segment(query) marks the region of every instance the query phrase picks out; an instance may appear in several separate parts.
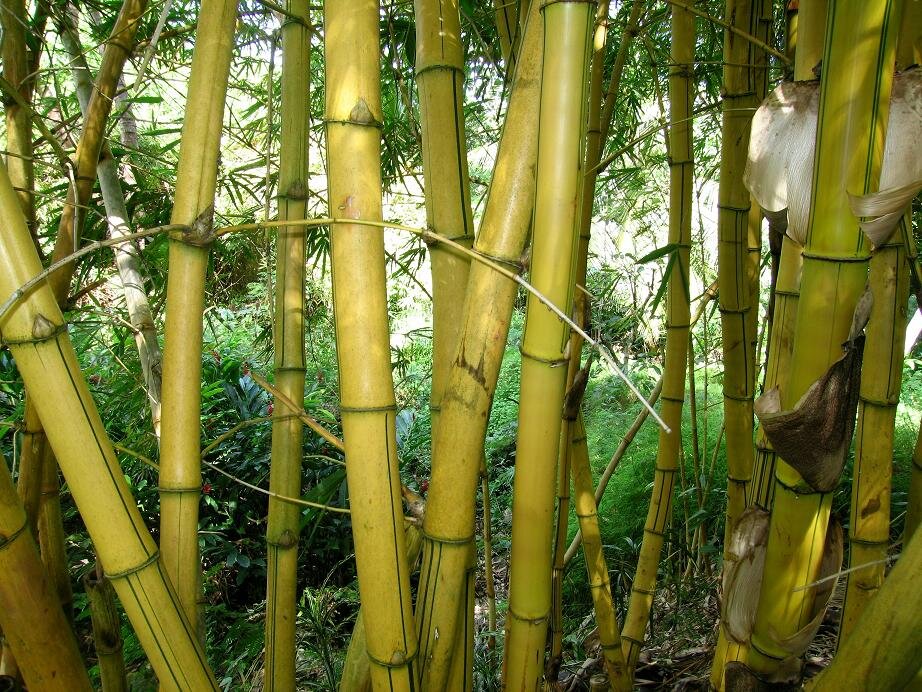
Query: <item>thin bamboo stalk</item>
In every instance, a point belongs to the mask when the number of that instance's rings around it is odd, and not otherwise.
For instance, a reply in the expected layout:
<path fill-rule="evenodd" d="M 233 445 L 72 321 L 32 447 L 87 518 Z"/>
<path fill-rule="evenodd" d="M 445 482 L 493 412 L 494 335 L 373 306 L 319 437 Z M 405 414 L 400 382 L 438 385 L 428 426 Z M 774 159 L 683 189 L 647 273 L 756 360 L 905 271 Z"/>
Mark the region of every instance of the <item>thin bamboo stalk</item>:
<path fill-rule="evenodd" d="M 494 0 L 495 21 L 502 57 L 506 67 L 506 72 L 510 75 L 514 74 L 517 45 L 521 39 L 519 19 L 520 11 L 520 0 Z"/>
<path fill-rule="evenodd" d="M 919 525 L 922 524 L 922 421 L 920 421 L 920 428 L 912 454 L 911 460 L 910 479 L 904 533 L 904 541 L 911 539 Z"/>
<path fill-rule="evenodd" d="M 120 617 L 115 602 L 115 595 L 111 583 L 102 575 L 87 574 L 82 581 L 89 602 L 94 644 L 98 660 L 100 679 L 103 692 L 128 692 L 128 686 L 124 659 Z"/>
<path fill-rule="evenodd" d="M 288 0 L 286 7 L 288 15 L 281 29 L 282 67 L 281 120 L 282 128 L 280 149 L 278 213 L 281 220 L 305 218 L 308 193 L 308 151 L 310 72 L 309 0 Z M 270 497 L 267 532 L 267 595 L 265 677 L 267 690 L 289 690 L 295 687 L 298 540 L 301 508 Z M 304 326 L 304 299 L 306 228 L 294 226 L 280 230 L 276 248 L 274 343 L 275 387 L 288 399 L 303 403 L 305 380 Z M 286 408 L 277 406 L 273 413 L 270 491 L 287 496 L 300 496 L 303 437 L 303 424 L 300 418 L 287 416 Z"/>
<path fill-rule="evenodd" d="M 46 445 L 44 451 L 38 523 L 38 535 L 42 558 L 48 576 L 56 591 L 66 618 L 71 621 L 73 617 L 73 591 L 66 547 L 66 538 L 60 501 L 60 484 L 58 462 L 50 445 Z"/>
<path fill-rule="evenodd" d="M 591 593 L 605 667 L 609 679 L 610 689 L 617 691 L 632 689 L 632 681 L 625 663 L 619 629 L 613 601 L 608 565 L 603 552 L 590 466 L 584 425 L 581 412 L 573 423 L 571 442 L 573 487 L 575 499 L 574 506 L 581 530 Z"/>
<path fill-rule="evenodd" d="M 0 622 L 11 659 L 4 654 L 5 675 L 20 673 L 31 690 L 92 690 L 73 632 L 61 610 L 53 587 L 46 576 L 22 505 L 17 495 L 5 461 L 0 458 L 0 575 Z M 10 188 L 7 203 L 17 204 Z M 23 219 L 22 230 L 27 233 Z"/>
<path fill-rule="evenodd" d="M 903 345 L 906 330 L 905 301 L 909 288 L 909 273 L 902 238 L 897 235 L 891 242 L 875 249 L 870 261 L 869 285 L 874 301 L 868 325 L 862 368 L 861 390 L 858 408 L 849 528 L 850 553 L 849 562 L 853 567 L 865 564 L 869 566 L 848 574 L 839 641 L 844 642 L 853 631 L 860 615 L 883 583 L 889 542 L 891 485 L 896 410 L 900 395 Z"/>
<path fill-rule="evenodd" d="M 192 628 L 203 635 L 198 611 L 201 575 L 198 538 L 198 518 L 201 483 L 200 445 L 202 316 L 204 312 L 204 293 L 213 221 L 215 191 L 224 108 L 236 21 L 237 0 L 203 0 L 199 16 L 187 98 L 171 223 L 187 225 L 191 231 L 170 235 L 163 367 L 161 449 L 159 485 L 161 497 L 161 546 L 164 564 Z"/>
<path fill-rule="evenodd" d="M 474 540 L 475 501 L 488 416 L 506 342 L 517 283 L 478 263 L 471 268 L 459 345 L 445 388 L 453 395 L 443 399 L 433 446 L 432 476 L 423 526 L 423 556 L 416 612 L 424 670 L 423 689 L 444 689 L 459 621 L 458 600 L 462 598 L 468 555 L 466 546 Z M 528 233 L 534 197 L 534 169 L 536 153 L 536 116 L 540 89 L 542 21 L 535 1 L 529 13 L 488 200 L 474 251 L 518 269 Z"/>
<path fill-rule="evenodd" d="M 693 157 L 692 86 L 695 38 L 693 15 L 682 8 L 672 7 L 672 39 L 669 82 L 670 126 L 668 143 L 670 175 L 669 241 L 674 247 L 668 276 L 666 349 L 661 414 L 672 432 L 660 431 L 655 466 L 653 490 L 644 529 L 644 535 L 622 635 L 622 645 L 630 676 L 636 665 L 649 620 L 665 529 L 671 518 L 675 474 L 679 467 L 682 442 L 681 434 L 690 323 L 690 278 L 689 261 L 694 162 Z"/>
<path fill-rule="evenodd" d="M 391 374 L 383 231 L 356 224 L 337 224 L 332 232 L 333 293 L 343 432 L 359 587 L 374 689 L 413 690 L 418 686 L 417 638 L 413 618 L 396 449 L 395 402 Z M 335 0 L 324 5 L 325 108 L 330 210 L 346 218 L 381 219 L 380 130 L 379 3 L 373 0 Z"/>
<path fill-rule="evenodd" d="M 133 329 L 150 407 L 154 433 L 159 439 L 161 411 L 161 378 L 162 356 L 150 303 L 145 288 L 150 281 L 140 262 L 140 249 L 135 241 L 113 246 L 116 264 L 121 282 L 129 321 Z M 97 172 L 106 213 L 106 217 L 110 238 L 122 238 L 131 232 L 129 214 L 116 162 L 107 143 L 103 141 Z M 70 55 L 72 73 L 80 106 L 85 116 L 88 112 L 93 90 L 93 81 L 74 27 L 65 18 L 60 29 L 61 40 Z"/>
<path fill-rule="evenodd" d="M 899 2 L 864 3 L 830 2 L 823 62 L 823 73 L 834 78 L 821 80 L 816 154 L 814 164 L 813 191 L 789 387 L 782 400 L 782 408 L 789 411 L 807 389 L 841 356 L 843 344 L 851 328 L 854 310 L 865 285 L 867 269 L 863 235 L 849 209 L 844 191 L 864 193 L 877 188 L 889 107 L 896 38 L 901 7 Z M 832 495 L 812 487 L 787 463 L 776 464 L 776 485 L 759 604 L 746 662 L 758 674 L 772 674 L 782 661 L 802 652 L 782 643 L 805 627 L 813 617 L 815 587 L 797 590 L 815 579 L 822 560 Z"/>
<path fill-rule="evenodd" d="M 510 689 L 534 689 L 540 678 L 551 600 L 551 544 L 553 531 L 554 491 L 561 420 L 559 413 L 566 387 L 565 351 L 570 331 L 551 311 L 529 294 L 522 348 L 519 420 L 516 449 L 517 465 L 514 487 L 509 599 L 503 669 L 504 684 Z M 572 309 L 575 274 L 579 250 L 579 220 L 576 209 L 583 182 L 589 52 L 595 2 L 543 2 L 545 50 L 539 123 L 539 140 L 531 270 L 531 284 L 568 314 Z"/>
<path fill-rule="evenodd" d="M 751 347 L 756 332 L 747 255 L 747 240 L 751 202 L 742 175 L 747 156 L 751 117 L 757 105 L 755 74 L 749 66 L 753 63 L 752 45 L 727 30 L 724 37 L 723 103 L 721 162 L 718 198 L 718 254 L 724 374 L 723 387 L 728 469 L 727 514 L 724 542 L 726 548 L 736 522 L 746 507 L 746 494 L 752 478 L 753 456 L 753 403 L 755 376 L 754 351 Z M 757 32 L 758 8 L 762 0 L 727 0 L 726 14 L 735 26 L 751 33 Z"/>
<path fill-rule="evenodd" d="M 156 549 L 133 500 L 78 365 L 56 299 L 47 282 L 40 285 L 5 315 L 0 326 L 5 342 L 11 348 L 26 387 L 31 388 L 39 414 L 66 476 L 70 490 L 84 520 L 107 573 L 162 684 L 169 689 L 216 689 L 216 683 L 179 605 Z M 0 296 L 8 296 L 42 270 L 4 168 L 0 173 L 0 215 L 3 231 L 0 235 Z"/>

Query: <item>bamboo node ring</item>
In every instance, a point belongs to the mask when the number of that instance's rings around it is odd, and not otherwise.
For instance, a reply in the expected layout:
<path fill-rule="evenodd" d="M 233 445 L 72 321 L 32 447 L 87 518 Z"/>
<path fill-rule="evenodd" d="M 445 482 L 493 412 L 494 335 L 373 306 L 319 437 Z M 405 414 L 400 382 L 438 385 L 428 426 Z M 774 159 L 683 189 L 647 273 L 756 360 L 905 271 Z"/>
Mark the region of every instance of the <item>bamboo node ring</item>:
<path fill-rule="evenodd" d="M 106 570 L 105 575 L 110 581 L 129 577 L 156 563 L 160 558 L 160 550 L 155 550 L 147 559 L 135 566 L 119 572 L 111 573 Z"/>
<path fill-rule="evenodd" d="M 8 346 L 20 346 L 41 343 L 52 340 L 61 334 L 66 333 L 67 329 L 67 323 L 57 325 L 40 313 L 34 318 L 31 337 L 18 339 L 8 338 L 2 338 L 2 343 Z"/>

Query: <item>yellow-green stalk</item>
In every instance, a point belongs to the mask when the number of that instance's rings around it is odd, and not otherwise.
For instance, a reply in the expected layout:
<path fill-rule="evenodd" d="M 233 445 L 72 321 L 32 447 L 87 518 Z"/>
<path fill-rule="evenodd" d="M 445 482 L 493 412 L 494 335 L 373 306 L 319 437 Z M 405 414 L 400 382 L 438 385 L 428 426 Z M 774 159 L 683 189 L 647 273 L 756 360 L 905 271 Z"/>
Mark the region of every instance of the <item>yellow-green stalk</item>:
<path fill-rule="evenodd" d="M 416 21 L 416 78 L 419 95 L 427 226 L 434 233 L 469 247 L 473 240 L 473 226 L 469 186 L 463 106 L 464 72 L 459 10 L 456 0 L 416 0 L 414 4 Z M 443 245 L 430 245 L 430 259 L 432 268 L 433 330 L 433 363 L 431 401 L 433 435 L 438 433 L 438 415 L 451 362 L 456 353 L 470 264 L 470 259 Z"/>
<path fill-rule="evenodd" d="M 310 65 L 309 0 L 288 0 L 286 16 L 281 31 L 283 62 L 281 81 L 281 134 L 278 188 L 278 214 L 280 220 L 305 219 L 308 190 L 308 153 Z M 301 513 L 299 506 L 270 498 L 267 531 L 267 594 L 265 676 L 267 690 L 292 690 L 295 686 L 295 670 L 298 542 Z M 303 402 L 305 378 L 304 331 L 305 227 L 292 226 L 279 229 L 276 247 L 274 346 L 275 387 L 293 402 Z M 269 490 L 282 496 L 297 497 L 301 494 L 301 466 L 303 450 L 303 424 L 299 418 L 288 416 L 284 407 L 276 407 L 274 413 Z"/>
<path fill-rule="evenodd" d="M 175 689 L 216 690 L 216 683 L 164 569 L 155 544 L 145 526 L 121 470 L 77 362 L 57 300 L 46 281 L 21 298 L 0 322 L 4 342 L 10 347 L 26 387 L 31 389 L 39 414 L 106 572 L 162 685 Z M 0 170 L 0 297 L 5 301 L 42 269 L 5 169 Z"/>
<path fill-rule="evenodd" d="M 684 401 L 690 315 L 690 291 L 689 258 L 693 180 L 693 123 L 691 116 L 693 94 L 692 86 L 695 38 L 693 14 L 675 5 L 672 9 L 672 39 L 669 80 L 670 98 L 669 160 L 670 175 L 669 242 L 673 247 L 668 278 L 666 350 L 660 414 L 670 431 L 660 430 L 655 466 L 654 482 L 636 574 L 633 583 L 629 607 L 622 633 L 622 645 L 629 672 L 634 670 L 643 642 L 652 605 L 665 529 L 671 518 L 674 482 L 680 464 L 682 411 Z"/>
<path fill-rule="evenodd" d="M 922 647 L 922 629 L 917 618 L 922 608 L 922 591 L 919 587 L 918 577 L 922 569 L 922 533 L 907 542 L 899 560 L 876 595 L 856 622 L 853 634 L 843 643 L 830 665 L 815 678 L 807 683 L 806 689 L 812 692 L 838 692 L 842 690 L 860 690 L 871 692 L 918 689 L 919 652 Z"/>
<path fill-rule="evenodd" d="M 459 602 L 464 592 L 470 545 L 474 539 L 476 493 L 484 451 L 483 446 L 489 412 L 506 343 L 517 284 L 477 262 L 471 267 L 458 350 L 452 362 L 439 417 L 439 430 L 434 436 L 432 472 L 423 529 L 423 554 L 416 612 L 424 671 L 423 689 L 442 689 L 446 686 L 459 624 Z M 474 250 L 512 266 L 520 268 L 533 208 L 535 187 L 534 170 L 537 147 L 537 115 L 540 91 L 542 24 L 537 2 L 533 2 L 528 18 L 491 186 Z"/>
<path fill-rule="evenodd" d="M 516 55 L 521 38 L 519 17 L 524 14 L 521 0 L 494 0 L 495 16 L 495 23 L 500 42 L 500 49 L 503 60 L 506 64 L 506 70 L 509 75 L 514 73 Z"/>
<path fill-rule="evenodd" d="M 164 563 L 191 625 L 199 632 L 199 599 L 201 575 L 198 540 L 198 519 L 201 484 L 200 433 L 201 397 L 200 388 L 205 279 L 212 236 L 215 192 L 222 124 L 236 20 L 237 0 L 203 0 L 199 17 L 188 90 L 171 223 L 189 226 L 189 231 L 170 236 L 163 369 L 160 475 L 161 511 L 161 547 Z"/>
<path fill-rule="evenodd" d="M 127 692 L 128 688 L 123 652 L 123 642 L 121 634 L 121 623 L 119 613 L 115 603 L 115 595 L 111 584 L 103 575 L 89 574 L 82 579 L 90 608 L 94 645 L 98 660 L 100 680 L 103 692 Z"/>
<path fill-rule="evenodd" d="M 754 46 L 728 29 L 724 33 L 724 55 L 720 181 L 718 196 L 718 270 L 724 370 L 723 387 L 728 470 L 727 513 L 724 543 L 727 547 L 734 525 L 746 506 L 746 494 L 752 477 L 753 455 L 753 404 L 755 369 L 753 342 L 755 326 L 747 252 L 750 206 L 750 195 L 743 183 L 743 173 L 747 157 L 750 121 L 758 103 L 754 71 L 750 66 L 754 60 Z M 727 0 L 726 16 L 736 27 L 753 35 L 757 32 L 759 0 Z"/>
<path fill-rule="evenodd" d="M 359 588 L 373 688 L 409 691 L 418 687 L 417 639 L 413 617 L 396 448 L 395 405 L 390 359 L 383 230 L 356 224 L 336 224 L 332 230 L 333 294 L 343 433 Z M 325 105 L 329 208 L 335 218 L 380 220 L 382 216 L 380 156 L 382 118 L 380 92 L 379 41 L 379 3 L 372 0 L 332 0 L 324 4 Z"/>
<path fill-rule="evenodd" d="M 789 411 L 809 387 L 842 357 L 842 345 L 850 333 L 855 307 L 867 281 L 867 254 L 864 238 L 848 206 L 846 190 L 859 195 L 876 190 L 880 173 L 901 2 L 866 3 L 854 1 L 834 1 L 829 4 L 823 71 L 827 78 L 821 81 L 813 186 L 793 355 L 788 391 L 783 393 L 782 408 Z M 780 460 L 776 467 L 776 483 L 759 604 L 746 662 L 757 674 L 770 675 L 776 672 L 783 660 L 802 654 L 800 645 L 784 643 L 811 623 L 815 609 L 815 586 L 804 588 L 816 579 L 823 557 L 832 493 L 812 487 L 790 466 Z"/>
<path fill-rule="evenodd" d="M 915 533 L 917 528 L 922 521 L 922 421 L 912 454 L 910 476 L 910 488 L 908 494 L 904 533 L 904 541 L 909 540 Z"/>
<path fill-rule="evenodd" d="M 62 611 L 53 587 L 46 575 L 25 512 L 14 487 L 5 460 L 0 457 L 0 575 L 0 626 L 3 630 L 6 645 L 29 689 L 67 692 L 92 689 L 73 633 Z M 8 653 L 4 653 L 6 673 L 12 672 L 12 660 L 7 660 Z"/>
<path fill-rule="evenodd" d="M 632 680 L 626 666 L 612 594 L 608 565 L 604 555 L 593 488 L 584 424 L 580 413 L 573 423 L 571 444 L 574 509 L 579 521 L 590 587 L 603 658 L 611 689 L 617 691 L 632 689 Z"/>
<path fill-rule="evenodd" d="M 527 304 L 525 328 L 521 348 L 522 356 L 516 478 L 514 486 L 509 598 L 502 679 L 507 689 L 533 689 L 540 679 L 551 600 L 551 559 L 557 455 L 561 425 L 560 411 L 566 388 L 568 327 L 530 293 Z M 545 48 L 539 126 L 539 144 L 530 279 L 533 286 L 566 313 L 571 313 L 579 242 L 579 220 L 577 212 L 583 178 L 589 51 L 595 2 L 543 1 Z"/>
<path fill-rule="evenodd" d="M 839 637 L 841 643 L 853 632 L 857 620 L 884 581 L 889 541 L 891 486 L 896 408 L 899 400 L 902 370 L 902 352 L 906 326 L 904 303 L 909 290 L 909 275 L 902 236 L 898 233 L 887 244 L 875 249 L 870 261 L 869 285 L 874 301 L 867 329 L 867 337 L 863 357 L 860 400 L 858 407 L 849 527 L 850 555 L 849 562 L 852 568 L 868 565 L 846 575 L 847 586 Z"/>

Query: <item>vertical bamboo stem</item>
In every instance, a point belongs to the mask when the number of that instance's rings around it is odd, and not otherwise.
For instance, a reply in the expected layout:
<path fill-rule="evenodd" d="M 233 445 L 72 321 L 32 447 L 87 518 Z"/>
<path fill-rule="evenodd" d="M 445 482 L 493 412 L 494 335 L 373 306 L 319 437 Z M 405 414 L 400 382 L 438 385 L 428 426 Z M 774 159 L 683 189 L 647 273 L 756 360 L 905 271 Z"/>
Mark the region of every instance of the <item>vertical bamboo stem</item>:
<path fill-rule="evenodd" d="M 903 239 L 897 235 L 892 241 L 875 249 L 870 261 L 869 285 L 874 301 L 868 325 L 862 368 L 861 390 L 858 408 L 849 528 L 850 552 L 849 562 L 852 567 L 867 566 L 847 575 L 847 585 L 839 637 L 841 643 L 853 632 L 858 618 L 883 583 L 889 544 L 891 486 L 895 418 L 900 392 L 902 369 L 902 353 L 906 327 L 904 303 L 909 290 L 909 275 Z"/>
<path fill-rule="evenodd" d="M 851 327 L 855 305 L 865 285 L 867 269 L 863 235 L 848 207 L 845 191 L 862 194 L 878 186 L 901 2 L 866 3 L 841 0 L 829 3 L 823 73 L 832 77 L 821 81 L 813 187 L 790 383 L 781 405 L 789 410 L 805 391 L 841 356 L 841 347 Z M 815 587 L 800 589 L 815 579 L 822 559 L 832 495 L 812 488 L 786 463 L 776 464 L 776 486 L 760 597 L 747 662 L 756 673 L 771 674 L 783 660 L 801 652 L 786 648 L 781 642 L 800 630 L 811 619 Z"/>
<path fill-rule="evenodd" d="M 644 529 L 644 535 L 628 611 L 622 633 L 622 644 L 628 669 L 631 673 L 636 665 L 649 620 L 665 529 L 671 518 L 675 475 L 679 468 L 681 447 L 682 410 L 685 396 L 685 375 L 688 353 L 688 336 L 690 323 L 689 262 L 694 161 L 693 156 L 692 87 L 695 38 L 693 15 L 681 7 L 672 6 L 672 41 L 669 78 L 670 102 L 669 158 L 670 174 L 669 240 L 675 247 L 669 263 L 671 268 L 668 278 L 666 351 L 663 381 L 661 415 L 671 431 L 660 430 L 655 466 L 653 490 Z"/>
<path fill-rule="evenodd" d="M 164 564 L 191 625 L 201 633 L 198 611 L 201 575 L 198 542 L 198 518 L 201 483 L 200 448 L 202 318 L 204 310 L 204 292 L 214 214 L 214 202 L 222 124 L 236 19 L 237 0 L 203 0 L 199 17 L 188 90 L 171 223 L 188 225 L 189 232 L 170 236 L 163 369 L 161 451 L 159 484 L 161 496 L 161 546 Z"/>
<path fill-rule="evenodd" d="M 417 640 L 413 618 L 396 451 L 395 404 L 390 362 L 383 230 L 359 225 L 337 224 L 332 231 L 333 290 L 343 432 L 359 585 L 372 683 L 375 689 L 412 690 L 418 686 Z M 324 5 L 326 92 L 326 126 L 330 215 L 348 219 L 381 220 L 380 137 L 381 118 L 379 47 L 379 3 L 372 0 L 332 0 Z"/>
<path fill-rule="evenodd" d="M 522 356 L 516 479 L 514 486 L 509 602 L 506 624 L 506 644 L 503 668 L 505 686 L 510 689 L 533 689 L 540 678 L 551 600 L 551 542 L 553 530 L 554 490 L 561 420 L 560 411 L 566 387 L 568 328 L 530 293 L 526 309 L 526 324 L 521 347 Z M 579 220 L 576 211 L 583 179 L 588 52 L 595 2 L 543 2 L 545 49 L 539 124 L 539 141 L 532 256 L 530 279 L 535 288 L 566 312 L 571 312 L 579 241 Z"/>
<path fill-rule="evenodd" d="M 282 55 L 281 132 L 278 211 L 280 221 L 305 218 L 308 192 L 308 151 L 310 67 L 309 0 L 288 0 L 286 17 L 281 30 Z M 295 678 L 298 539 L 301 514 L 299 506 L 269 498 L 267 535 L 267 596 L 265 677 L 267 690 L 289 690 L 295 688 Z M 275 384 L 281 393 L 295 402 L 303 402 L 305 381 L 304 328 L 305 228 L 294 226 L 279 229 L 276 250 L 274 337 Z M 303 424 L 299 418 L 287 416 L 282 406 L 274 411 L 270 481 L 270 490 L 284 496 L 300 496 L 303 435 Z"/>
<path fill-rule="evenodd" d="M 424 670 L 423 689 L 445 689 L 459 624 L 458 602 L 462 597 L 469 556 L 467 546 L 474 541 L 475 501 L 488 418 L 506 342 L 517 285 L 507 278 L 476 262 L 471 268 L 458 349 L 453 359 L 445 390 L 452 394 L 443 398 L 438 422 L 439 430 L 434 436 L 432 476 L 423 526 L 423 553 L 416 612 Z M 537 147 L 537 113 L 540 90 L 542 23 L 537 2 L 531 4 L 486 207 L 474 250 L 518 269 L 527 238 L 534 199 L 534 170 Z"/>

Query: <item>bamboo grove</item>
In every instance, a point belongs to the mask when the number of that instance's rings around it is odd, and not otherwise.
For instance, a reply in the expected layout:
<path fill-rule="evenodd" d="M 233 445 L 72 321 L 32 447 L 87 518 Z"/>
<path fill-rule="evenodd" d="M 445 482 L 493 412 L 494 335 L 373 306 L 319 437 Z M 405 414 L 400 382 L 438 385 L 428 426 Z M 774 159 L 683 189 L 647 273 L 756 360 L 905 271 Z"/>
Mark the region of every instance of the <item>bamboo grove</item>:
<path fill-rule="evenodd" d="M 922 300 L 917 198 L 922 186 L 922 7 L 920 0 L 531 1 L 202 0 L 198 3 L 0 0 L 4 150 L 0 180 L 0 356 L 15 365 L 0 402 L 18 416 L 0 434 L 0 690 L 128 690 L 122 611 L 162 690 L 243 689 L 232 676 L 219 680 L 208 585 L 218 573 L 199 514 L 212 498 L 212 472 L 261 493 L 261 514 L 248 520 L 261 534 L 259 689 L 295 690 L 303 685 L 302 624 L 314 601 L 302 569 L 329 570 L 312 548 L 318 530 L 338 532 L 359 599 L 348 647 L 326 677 L 341 690 L 631 689 L 652 669 L 650 649 L 689 585 L 703 582 L 720 606 L 688 614 L 707 630 L 698 684 L 719 690 L 808 689 L 910 690 L 922 683 L 922 537 L 922 429 L 905 450 L 896 436 L 909 319 Z M 235 385 L 272 408 L 204 444 L 213 406 L 205 368 L 224 366 L 206 341 L 227 276 L 242 275 L 254 246 L 263 252 L 269 376 L 242 367 Z M 97 405 L 75 325 L 87 296 L 104 291 L 135 346 L 153 460 L 119 443 L 108 411 Z M 430 329 L 426 483 L 407 472 L 407 420 L 398 400 L 391 271 L 426 295 Z M 607 258 L 650 280 L 640 320 L 660 324 L 653 384 L 634 385 L 639 371 L 596 317 L 609 297 L 591 290 L 591 271 Z M 488 441 L 517 321 L 521 321 L 508 519 L 492 517 L 499 465 Z M 644 168 L 657 168 L 663 198 L 652 226 L 657 247 L 630 255 L 606 234 L 612 223 L 640 229 L 640 196 L 616 219 L 602 209 Z M 336 406 L 321 411 L 314 403 L 312 318 L 318 281 L 330 292 Z M 146 81 L 160 79 L 181 91 L 182 119 L 175 143 L 156 154 L 166 177 L 144 170 L 139 124 L 164 137 Z M 639 411 L 601 474 L 591 382 L 605 376 L 626 394 L 612 406 Z M 268 429 L 266 473 L 258 479 L 208 460 L 222 441 L 243 446 L 258 422 Z M 605 490 L 636 438 L 654 427 L 655 451 L 643 460 L 644 506 Z M 627 567 L 604 540 L 613 513 L 647 518 Z M 569 598 L 581 587 L 588 594 L 586 661 L 574 661 Z M 710 419 L 697 394 L 710 364 L 719 370 L 719 433 L 698 430 Z M 399 188 L 416 186 L 420 224 L 387 218 Z M 154 466 L 154 504 L 138 500 L 144 485 L 124 471 L 127 458 Z M 143 179 L 154 178 L 154 223 L 136 224 Z M 829 662 L 821 672 L 804 661 L 822 627 Z M 78 600 L 91 611 L 91 653 L 73 616 Z M 260 148 L 256 165 L 226 170 L 240 147 Z M 86 527 L 88 559 L 71 565 L 75 531 Z M 90 281 L 104 255 L 114 251 L 113 281 Z M 897 491 L 894 458 L 909 458 L 907 491 Z M 395 257 L 396 241 L 416 246 L 415 269 Z M 234 126 L 255 114 L 262 119 L 245 137 Z M 652 129 L 640 132 L 637 117 L 655 110 Z M 250 565 L 235 547 L 225 564 Z M 714 219 L 701 211 L 712 191 Z M 837 500 L 846 478 L 851 500 Z M 325 476 L 307 473 L 319 458 Z M 716 502 L 718 516 L 699 519 Z"/>

